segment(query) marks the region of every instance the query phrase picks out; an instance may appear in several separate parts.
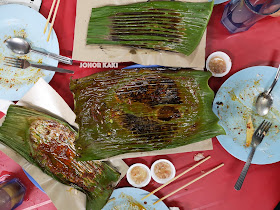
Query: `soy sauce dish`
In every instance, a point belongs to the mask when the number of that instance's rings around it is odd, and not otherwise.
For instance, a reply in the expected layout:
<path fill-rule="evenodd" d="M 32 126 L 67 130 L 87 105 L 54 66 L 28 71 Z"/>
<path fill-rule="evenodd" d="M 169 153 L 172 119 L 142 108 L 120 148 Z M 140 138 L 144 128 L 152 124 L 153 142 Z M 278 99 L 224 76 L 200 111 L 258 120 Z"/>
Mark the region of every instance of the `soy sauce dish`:
<path fill-rule="evenodd" d="M 139 188 L 144 187 L 149 184 L 149 183 L 151 179 L 151 172 L 149 168 L 145 165 L 140 163 L 136 163 L 136 164 L 131 165 L 127 172 L 127 176 L 126 176 L 129 183 L 130 184 L 135 187 Z"/>
<path fill-rule="evenodd" d="M 158 183 L 162 184 L 166 183 L 175 177 L 176 171 L 174 165 L 169 161 L 165 159 L 161 159 L 154 162 L 151 167 L 151 175 L 154 180 Z"/>

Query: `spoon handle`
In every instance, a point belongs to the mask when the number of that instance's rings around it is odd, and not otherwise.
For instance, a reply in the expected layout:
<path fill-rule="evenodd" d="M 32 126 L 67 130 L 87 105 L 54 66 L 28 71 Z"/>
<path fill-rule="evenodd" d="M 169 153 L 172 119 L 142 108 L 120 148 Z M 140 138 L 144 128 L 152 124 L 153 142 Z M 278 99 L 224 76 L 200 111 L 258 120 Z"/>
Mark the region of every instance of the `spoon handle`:
<path fill-rule="evenodd" d="M 47 56 L 54 59 L 66 64 L 72 65 L 73 64 L 73 60 L 67 57 L 59 55 L 53 53 L 45 52 L 33 49 L 30 50 L 30 51 L 43 55 Z"/>
<path fill-rule="evenodd" d="M 271 86 L 267 91 L 267 95 L 269 95 L 273 89 L 277 82 L 279 78 L 280 70 L 280 65 L 279 65 L 275 78 Z"/>

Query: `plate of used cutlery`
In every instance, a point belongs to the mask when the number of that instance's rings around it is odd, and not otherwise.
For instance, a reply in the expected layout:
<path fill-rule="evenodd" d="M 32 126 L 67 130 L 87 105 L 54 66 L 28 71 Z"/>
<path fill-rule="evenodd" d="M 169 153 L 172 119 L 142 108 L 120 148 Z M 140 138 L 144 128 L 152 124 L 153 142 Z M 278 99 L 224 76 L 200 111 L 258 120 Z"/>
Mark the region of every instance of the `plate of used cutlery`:
<path fill-rule="evenodd" d="M 273 99 L 274 99 L 272 107 L 267 115 L 263 116 L 258 115 L 255 107 L 255 103 L 258 95 L 269 88 L 275 76 L 277 69 L 273 67 L 265 66 L 256 66 L 247 68 L 236 73 L 227 79 L 219 89 L 215 97 L 213 104 L 213 111 L 220 119 L 219 124 L 223 127 L 227 134 L 217 136 L 218 140 L 225 149 L 227 151 L 236 158 L 245 162 L 247 159 L 251 149 L 250 142 L 255 129 L 257 128 L 264 119 L 272 122 L 272 126 L 257 149 L 252 162 L 254 164 L 270 164 L 280 161 L 280 155 L 279 151 L 280 147 L 280 135 L 279 131 L 280 127 L 280 96 L 279 98 L 280 85 L 277 83 L 272 93 Z"/>
<path fill-rule="evenodd" d="M 33 48 L 40 49 L 50 52 L 59 54 L 59 45 L 57 37 L 53 29 L 49 42 L 47 42 L 47 32 L 45 35 L 43 32 L 46 21 L 45 17 L 29 7 L 17 4 L 0 5 L 0 99 L 4 99 L 14 101 L 18 100 L 42 77 L 46 82 L 50 82 L 55 73 L 53 72 L 41 69 L 30 67 L 26 69 L 22 69 L 4 65 L 4 57 L 12 57 L 24 59 L 37 64 L 44 64 L 52 66 L 57 66 L 59 62 L 48 57 L 31 52 L 25 55 L 21 55 L 13 53 L 6 45 L 4 41 L 12 37 L 19 37 L 23 38 L 30 43 Z"/>

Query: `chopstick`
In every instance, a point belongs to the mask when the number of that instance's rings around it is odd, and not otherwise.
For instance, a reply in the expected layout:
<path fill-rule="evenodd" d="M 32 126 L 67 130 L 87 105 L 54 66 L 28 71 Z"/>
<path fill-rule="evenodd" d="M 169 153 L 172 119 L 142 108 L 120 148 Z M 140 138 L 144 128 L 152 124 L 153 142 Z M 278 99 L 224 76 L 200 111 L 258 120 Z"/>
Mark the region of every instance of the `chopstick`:
<path fill-rule="evenodd" d="M 53 15 L 51 24 L 47 38 L 47 41 L 48 43 L 51 33 L 54 23 L 57 13 L 60 2 L 60 0 L 57 0 L 57 3 L 56 2 L 56 0 L 53 0 L 53 1 L 49 15 L 45 28 L 46 28 L 49 22 L 51 14 L 55 4 L 56 3 L 55 12 L 54 10 L 54 15 Z"/>
<path fill-rule="evenodd" d="M 162 185 L 158 188 L 153 191 L 141 199 L 142 200 L 146 199 L 148 197 L 161 189 L 169 184 L 182 176 L 196 167 L 206 161 L 212 157 L 210 156 L 208 156 L 197 163 L 190 168 L 186 170 L 172 179 L 166 183 Z"/>
<path fill-rule="evenodd" d="M 45 35 L 46 30 L 50 20 L 51 16 L 52 13 L 56 2 L 56 0 L 53 0 L 53 3 L 52 3 L 50 11 L 48 15 L 47 21 L 45 25 L 45 27 L 43 32 Z"/>
<path fill-rule="evenodd" d="M 183 186 L 172 192 L 162 198 L 152 204 L 154 205 L 163 200 L 169 197 L 179 191 L 185 188 L 191 184 L 197 181 L 211 173 L 220 168 L 225 165 L 224 164 L 224 163 L 221 164 L 210 170 L 204 174 L 189 182 Z"/>

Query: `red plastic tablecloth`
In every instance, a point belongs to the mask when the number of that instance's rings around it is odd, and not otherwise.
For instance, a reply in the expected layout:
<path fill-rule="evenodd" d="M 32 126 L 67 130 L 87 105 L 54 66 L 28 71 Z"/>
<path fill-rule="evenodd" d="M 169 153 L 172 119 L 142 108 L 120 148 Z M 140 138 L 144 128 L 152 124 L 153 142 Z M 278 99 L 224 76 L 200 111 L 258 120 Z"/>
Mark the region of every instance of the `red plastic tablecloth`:
<path fill-rule="evenodd" d="M 24 196 L 24 200 L 20 206 L 15 209 L 20 210 L 30 210 L 34 209 L 47 210 L 55 209 L 54 205 L 46 194 L 39 189 L 34 185 L 32 183 L 27 177 L 22 169 L 20 165 L 17 164 L 10 158 L 2 152 L 0 150 L 0 181 L 6 181 L 10 180 L 14 178 L 18 178 L 22 184 L 26 187 L 26 192 Z"/>
<path fill-rule="evenodd" d="M 199 209 L 222 210 L 226 209 L 233 210 L 239 209 L 244 210 L 248 209 L 263 210 L 272 209 L 277 205 L 280 200 L 280 163 L 276 163 L 268 165 L 253 165 L 251 166 L 241 191 L 234 191 L 234 185 L 243 167 L 244 163 L 238 160 L 225 151 L 216 138 L 213 138 L 214 149 L 211 151 L 204 151 L 204 156 L 211 155 L 212 158 L 188 174 L 156 193 L 157 196 L 161 197 L 165 195 L 201 174 L 201 171 L 205 171 L 223 162 L 225 166 L 217 171 L 165 200 L 167 206 L 176 206 L 182 209 Z M 221 25 L 220 21 L 225 3 L 215 7 L 207 29 L 207 37 L 206 56 L 217 50 L 227 52 L 232 59 L 233 65 L 229 74 L 222 78 L 211 78 L 209 82 L 211 88 L 216 92 L 224 81 L 232 74 L 247 67 L 259 65 L 277 66 L 280 62 L 280 18 L 274 18 L 268 17 L 255 24 L 251 29 L 246 32 L 235 34 L 231 34 Z M 65 1 L 61 1 L 54 27 L 57 34 L 60 45 L 61 54 L 71 56 L 73 46 L 76 4 L 76 0 L 69 0 Z M 124 161 L 129 165 L 138 162 L 142 162 L 149 166 L 156 160 L 160 158 L 166 158 L 173 162 L 177 170 L 178 174 L 194 163 L 193 157 L 197 152 L 161 156 L 127 159 Z M 73 100 L 72 95 L 69 89 L 69 75 L 56 73 L 50 84 L 65 100 L 73 109 Z M 102 69 L 89 69 L 79 68 L 79 61 L 75 61 L 73 66 L 59 65 L 60 67 L 64 67 L 75 71 L 74 78 L 87 76 Z M 46 18 L 51 6 L 52 0 L 44 0 L 40 11 Z M 143 189 L 151 191 L 160 185 L 153 181 Z M 124 178 L 119 185 L 119 187 L 130 186 Z M 123 67 L 132 63 L 123 63 L 118 66 Z"/>

